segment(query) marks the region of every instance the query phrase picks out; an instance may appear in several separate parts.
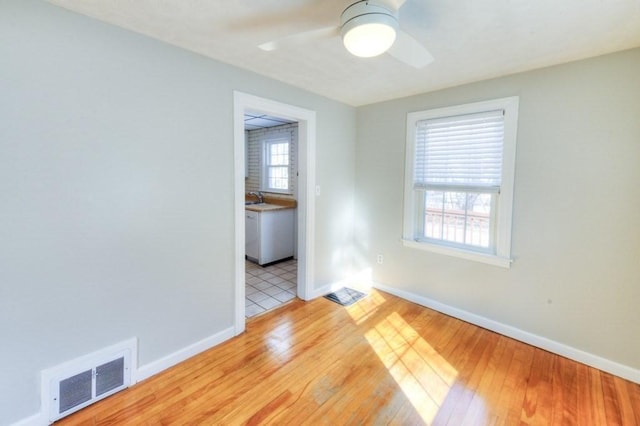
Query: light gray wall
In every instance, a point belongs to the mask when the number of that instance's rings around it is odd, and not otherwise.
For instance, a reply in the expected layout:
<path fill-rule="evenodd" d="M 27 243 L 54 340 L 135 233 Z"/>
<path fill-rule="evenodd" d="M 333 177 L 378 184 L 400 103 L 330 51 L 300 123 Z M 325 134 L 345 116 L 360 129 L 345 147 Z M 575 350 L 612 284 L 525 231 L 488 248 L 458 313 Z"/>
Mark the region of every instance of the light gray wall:
<path fill-rule="evenodd" d="M 316 287 L 342 279 L 352 260 L 334 256 L 351 242 L 354 179 L 355 109 L 217 62 L 35 0 L 1 0 L 0 9 L 0 275 L 0 424 L 8 424 L 39 411 L 39 371 L 134 336 L 139 338 L 139 363 L 145 365 L 233 325 L 233 89 L 317 111 L 317 181 L 324 189 L 316 204 Z M 334 210 L 349 212 L 335 216 Z"/>
<path fill-rule="evenodd" d="M 359 268 L 372 267 L 374 281 L 471 312 L 640 370 L 640 224 L 640 48 L 616 54 L 359 108 L 358 117 L 356 159 L 356 213 L 355 238 L 359 251 L 357 256 Z M 513 264 L 510 270 L 408 248 L 401 246 L 406 113 L 410 112 L 515 95 L 520 96 L 513 231 Z M 384 254 L 384 265 L 377 265 L 374 260 L 377 253 Z"/>

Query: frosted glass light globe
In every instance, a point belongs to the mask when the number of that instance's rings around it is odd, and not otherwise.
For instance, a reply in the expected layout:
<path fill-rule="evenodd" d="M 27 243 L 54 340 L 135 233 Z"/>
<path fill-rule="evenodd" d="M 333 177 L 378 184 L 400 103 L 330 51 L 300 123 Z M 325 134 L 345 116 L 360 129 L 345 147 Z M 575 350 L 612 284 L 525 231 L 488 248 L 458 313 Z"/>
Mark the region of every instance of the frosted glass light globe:
<path fill-rule="evenodd" d="M 343 42 L 348 51 L 356 56 L 363 57 L 373 57 L 381 54 L 388 50 L 393 44 L 396 37 L 396 33 L 395 29 L 386 24 L 378 23 L 370 23 L 356 26 L 344 34 L 343 38 Z"/>
<path fill-rule="evenodd" d="M 345 47 L 351 53 L 356 56 L 363 57 L 373 57 L 381 54 L 389 49 L 395 41 L 398 25 L 397 16 L 389 10 L 380 6 L 371 4 L 367 1 L 360 1 L 348 7 L 343 13 L 341 17 L 341 33 Z"/>

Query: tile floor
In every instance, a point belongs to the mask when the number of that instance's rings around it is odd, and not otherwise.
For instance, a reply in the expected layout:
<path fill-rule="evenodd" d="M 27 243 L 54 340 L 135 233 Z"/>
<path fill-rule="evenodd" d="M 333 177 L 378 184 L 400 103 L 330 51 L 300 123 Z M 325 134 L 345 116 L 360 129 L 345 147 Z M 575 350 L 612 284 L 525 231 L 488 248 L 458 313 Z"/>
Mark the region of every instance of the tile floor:
<path fill-rule="evenodd" d="M 249 318 L 281 305 L 290 300 L 296 297 L 297 277 L 297 260 L 288 260 L 266 267 L 262 267 L 249 261 L 245 261 L 245 290 L 246 294 L 245 309 L 245 316 Z"/>

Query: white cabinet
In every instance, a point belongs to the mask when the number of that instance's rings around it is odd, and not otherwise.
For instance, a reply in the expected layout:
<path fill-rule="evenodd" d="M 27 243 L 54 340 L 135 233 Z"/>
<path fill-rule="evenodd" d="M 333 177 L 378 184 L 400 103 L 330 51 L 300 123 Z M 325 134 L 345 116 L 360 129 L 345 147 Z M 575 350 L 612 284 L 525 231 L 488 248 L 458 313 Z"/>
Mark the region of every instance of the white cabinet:
<path fill-rule="evenodd" d="M 259 227 L 258 222 L 260 213 L 252 211 L 245 210 L 245 253 L 248 258 L 256 262 L 259 257 Z"/>
<path fill-rule="evenodd" d="M 263 265 L 294 256 L 294 209 L 280 209 L 278 210 L 268 210 L 257 212 L 255 211 L 245 210 L 245 255 L 251 260 Z"/>

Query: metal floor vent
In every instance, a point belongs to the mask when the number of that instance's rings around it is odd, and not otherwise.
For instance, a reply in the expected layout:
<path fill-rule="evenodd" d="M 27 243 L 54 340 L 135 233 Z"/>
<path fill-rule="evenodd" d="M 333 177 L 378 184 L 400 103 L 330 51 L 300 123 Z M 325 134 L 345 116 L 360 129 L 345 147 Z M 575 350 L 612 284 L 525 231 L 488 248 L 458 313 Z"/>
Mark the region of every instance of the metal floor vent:
<path fill-rule="evenodd" d="M 135 338 L 124 342 L 44 371 L 42 375 L 42 396 L 43 408 L 47 414 L 50 422 L 56 421 L 93 403 L 128 387 L 132 382 L 133 361 L 137 358 L 137 342 Z"/>

